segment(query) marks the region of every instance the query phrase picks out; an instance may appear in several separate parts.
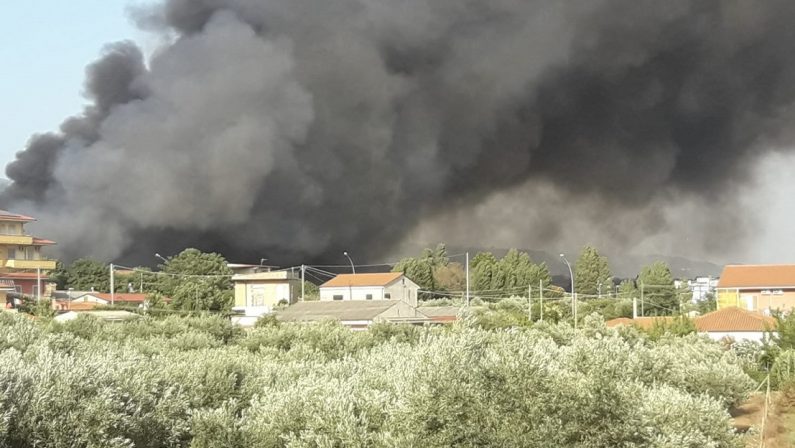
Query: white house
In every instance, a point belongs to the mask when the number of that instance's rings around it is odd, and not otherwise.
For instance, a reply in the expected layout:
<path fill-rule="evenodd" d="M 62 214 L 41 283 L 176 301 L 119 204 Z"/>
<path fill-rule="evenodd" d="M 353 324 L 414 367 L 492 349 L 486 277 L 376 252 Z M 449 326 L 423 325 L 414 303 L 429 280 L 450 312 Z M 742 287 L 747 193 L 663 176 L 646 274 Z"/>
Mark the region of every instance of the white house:
<path fill-rule="evenodd" d="M 400 272 L 383 273 L 340 274 L 320 286 L 320 301 L 374 300 L 400 300 L 416 308 L 418 298 L 419 286 Z"/>

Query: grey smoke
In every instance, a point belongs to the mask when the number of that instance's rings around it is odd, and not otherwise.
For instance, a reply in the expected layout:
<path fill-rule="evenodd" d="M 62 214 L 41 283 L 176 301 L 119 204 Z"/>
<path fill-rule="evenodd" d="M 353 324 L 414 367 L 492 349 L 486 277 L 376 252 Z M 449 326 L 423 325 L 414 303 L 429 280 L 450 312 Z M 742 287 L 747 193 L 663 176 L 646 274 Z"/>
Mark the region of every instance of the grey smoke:
<path fill-rule="evenodd" d="M 116 44 L 88 69 L 87 93 L 94 103 L 83 114 L 65 121 L 60 132 L 36 136 L 6 169 L 14 183 L 1 195 L 0 205 L 40 215 L 49 235 L 60 240 L 64 257 L 88 255 L 150 261 L 152 251 L 169 252 L 188 245 L 223 251 L 232 258 L 323 259 L 347 249 L 366 257 L 386 253 L 414 229 L 437 216 L 476 206 L 495 194 L 531 183 L 544 184 L 600 213 L 581 214 L 583 220 L 638 215 L 644 232 L 626 232 L 628 245 L 647 233 L 664 232 L 664 219 L 656 220 L 654 207 L 667 199 L 722 202 L 749 181 L 751 162 L 771 148 L 791 144 L 795 87 L 795 4 L 788 2 L 602 0 L 598 1 L 496 0 L 172 0 L 134 13 L 141 27 L 172 39 L 146 63 L 133 43 Z M 554 240 L 557 213 L 536 227 Z M 720 229 L 732 235 L 741 227 Z M 619 218 L 617 226 L 633 225 Z"/>

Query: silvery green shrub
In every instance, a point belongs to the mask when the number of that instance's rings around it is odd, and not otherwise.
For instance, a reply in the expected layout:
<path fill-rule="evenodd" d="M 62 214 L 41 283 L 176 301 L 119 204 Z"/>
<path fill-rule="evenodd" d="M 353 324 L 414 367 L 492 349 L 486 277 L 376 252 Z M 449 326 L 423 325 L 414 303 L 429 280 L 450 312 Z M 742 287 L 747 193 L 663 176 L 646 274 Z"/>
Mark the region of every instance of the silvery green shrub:
<path fill-rule="evenodd" d="M 652 341 L 605 327 L 597 318 L 588 318 L 580 330 L 559 324 L 488 331 L 463 323 L 448 329 L 378 329 L 375 333 L 353 332 L 329 321 L 315 325 L 287 324 L 258 328 L 244 334 L 216 318 L 141 319 L 132 323 L 112 324 L 86 319 L 82 325 L 40 324 L 26 318 L 0 316 L 0 447 L 375 447 L 733 447 L 739 442 L 729 429 L 727 407 L 741 399 L 751 386 L 735 355 L 699 336 Z"/>

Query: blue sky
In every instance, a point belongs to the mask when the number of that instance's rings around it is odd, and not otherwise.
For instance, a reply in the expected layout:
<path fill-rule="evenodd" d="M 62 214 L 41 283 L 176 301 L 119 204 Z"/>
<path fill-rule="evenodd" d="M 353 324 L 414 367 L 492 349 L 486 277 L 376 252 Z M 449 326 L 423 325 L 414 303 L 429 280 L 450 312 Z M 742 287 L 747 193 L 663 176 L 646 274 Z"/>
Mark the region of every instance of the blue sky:
<path fill-rule="evenodd" d="M 0 72 L 0 163 L 3 168 L 0 177 L 5 177 L 4 167 L 25 144 L 31 134 L 56 129 L 63 119 L 80 111 L 85 102 L 82 93 L 85 66 L 97 57 L 106 43 L 140 36 L 126 15 L 129 0 L 29 0 L 5 2 L 0 20 L 0 60 L 3 68 Z"/>

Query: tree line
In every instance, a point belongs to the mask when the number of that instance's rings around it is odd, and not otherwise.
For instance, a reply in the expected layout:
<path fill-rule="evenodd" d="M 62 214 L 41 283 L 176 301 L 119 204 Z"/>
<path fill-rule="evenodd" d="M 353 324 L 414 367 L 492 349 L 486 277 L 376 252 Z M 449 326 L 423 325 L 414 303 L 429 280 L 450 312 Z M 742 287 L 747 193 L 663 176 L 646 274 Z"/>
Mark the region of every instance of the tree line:
<path fill-rule="evenodd" d="M 143 293 L 149 295 L 151 304 L 165 307 L 164 298 L 170 298 L 170 307 L 180 310 L 191 311 L 205 310 L 214 311 L 227 311 L 233 306 L 232 272 L 223 256 L 216 253 L 207 253 L 191 248 L 165 260 L 156 272 L 145 266 L 139 266 L 132 269 L 121 269 L 114 272 L 114 292 L 119 293 Z M 51 276 L 60 290 L 110 292 L 110 265 L 88 258 L 81 258 L 68 265 L 60 264 Z"/>
<path fill-rule="evenodd" d="M 689 300 L 690 292 L 686 285 L 677 289 L 674 276 L 668 264 L 660 260 L 642 267 L 636 277 L 621 279 L 614 276 L 607 258 L 591 245 L 585 245 L 572 267 L 578 301 L 593 301 L 597 299 L 638 300 L 644 316 L 678 314 L 682 308 L 683 303 Z M 527 296 L 529 286 L 538 293 L 538 287 L 544 287 L 544 297 L 561 297 L 565 291 L 571 292 L 568 280 L 565 285 L 553 285 L 549 267 L 543 262 L 535 263 L 527 252 L 511 249 L 501 258 L 487 251 L 477 253 L 470 259 L 470 286 L 471 296 L 486 299 L 495 299 L 513 296 Z M 434 248 L 425 248 L 419 256 L 402 258 L 392 269 L 396 272 L 402 272 L 421 287 L 421 300 L 446 297 L 462 297 L 466 286 L 465 268 L 463 263 L 451 261 L 445 245 L 441 243 Z"/>

